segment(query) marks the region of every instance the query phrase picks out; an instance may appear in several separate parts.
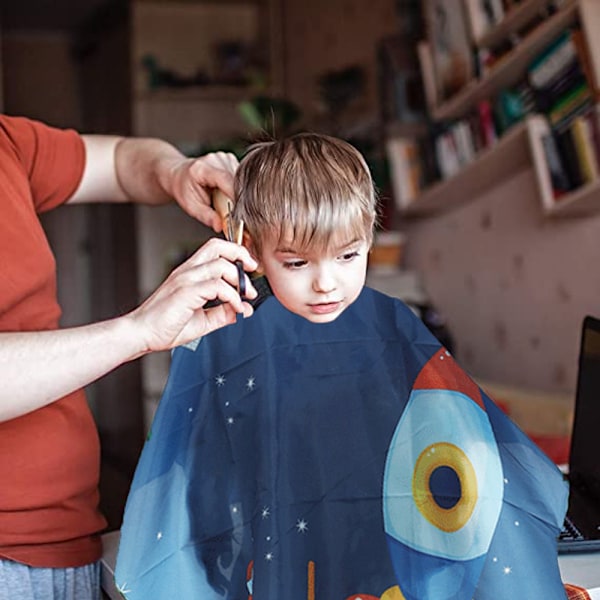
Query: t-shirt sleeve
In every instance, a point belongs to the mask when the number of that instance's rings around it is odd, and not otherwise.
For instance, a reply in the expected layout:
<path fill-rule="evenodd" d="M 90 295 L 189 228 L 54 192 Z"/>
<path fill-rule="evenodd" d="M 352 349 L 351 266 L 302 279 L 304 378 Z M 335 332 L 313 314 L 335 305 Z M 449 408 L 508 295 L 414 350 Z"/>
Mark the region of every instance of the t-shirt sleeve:
<path fill-rule="evenodd" d="M 8 141 L 12 146 L 28 175 L 33 201 L 37 212 L 45 212 L 65 203 L 74 193 L 82 178 L 85 161 L 85 150 L 82 138 L 77 132 L 71 129 L 57 129 L 36 121 L 21 117 L 9 117 L 2 115 L 0 119 L 0 128 Z"/>

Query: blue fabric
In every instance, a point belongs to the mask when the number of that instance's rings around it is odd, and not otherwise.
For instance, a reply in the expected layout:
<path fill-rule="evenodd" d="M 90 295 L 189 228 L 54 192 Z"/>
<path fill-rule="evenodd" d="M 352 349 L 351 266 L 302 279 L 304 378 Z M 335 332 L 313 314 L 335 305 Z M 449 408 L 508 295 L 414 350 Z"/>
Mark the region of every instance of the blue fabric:
<path fill-rule="evenodd" d="M 443 600 L 564 599 L 557 561 L 556 540 L 566 510 L 567 489 L 559 471 L 483 393 L 404 304 L 367 288 L 333 324 L 313 324 L 285 310 L 274 297 L 267 299 L 253 317 L 204 337 L 194 351 L 183 347 L 174 350 L 169 379 L 135 475 L 125 513 L 116 570 L 116 584 L 128 600 L 164 598 L 215 600 L 327 600 L 372 599 Z"/>

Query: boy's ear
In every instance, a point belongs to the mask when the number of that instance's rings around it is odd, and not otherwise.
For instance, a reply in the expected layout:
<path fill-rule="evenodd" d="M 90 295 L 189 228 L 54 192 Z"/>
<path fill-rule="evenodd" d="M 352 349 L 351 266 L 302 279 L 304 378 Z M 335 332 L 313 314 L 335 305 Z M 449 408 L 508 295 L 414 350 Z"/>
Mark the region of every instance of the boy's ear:
<path fill-rule="evenodd" d="M 254 257 L 253 251 L 254 247 L 252 238 L 250 234 L 245 230 L 244 229 L 242 240 L 242 245 L 247 248 Z"/>
<path fill-rule="evenodd" d="M 253 257 L 258 263 L 258 267 L 255 273 L 262 273 L 262 268 L 260 260 L 251 236 L 245 229 L 243 233 L 242 245 L 247 248 L 250 253 Z"/>

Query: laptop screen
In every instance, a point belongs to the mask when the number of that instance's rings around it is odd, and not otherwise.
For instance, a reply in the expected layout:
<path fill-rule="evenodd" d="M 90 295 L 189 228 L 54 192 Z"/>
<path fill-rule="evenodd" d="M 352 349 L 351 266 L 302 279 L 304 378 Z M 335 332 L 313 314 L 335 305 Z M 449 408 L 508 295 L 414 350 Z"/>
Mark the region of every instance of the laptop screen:
<path fill-rule="evenodd" d="M 584 486 L 589 493 L 600 499 L 600 463 L 597 452 L 600 433 L 600 320 L 587 316 L 584 320 L 581 341 L 574 420 L 569 463 L 569 478 L 572 485 L 579 487 Z"/>

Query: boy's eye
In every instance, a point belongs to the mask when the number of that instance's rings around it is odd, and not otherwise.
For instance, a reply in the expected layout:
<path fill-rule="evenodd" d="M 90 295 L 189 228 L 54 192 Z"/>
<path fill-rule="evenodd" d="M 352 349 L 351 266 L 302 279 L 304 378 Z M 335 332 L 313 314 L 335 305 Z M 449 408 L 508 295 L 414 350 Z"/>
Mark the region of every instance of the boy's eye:
<path fill-rule="evenodd" d="M 340 258 L 343 261 L 349 261 L 359 256 L 359 252 L 357 251 L 350 251 L 352 252 L 348 252 L 341 255 Z"/>
<path fill-rule="evenodd" d="M 296 259 L 294 260 L 290 260 L 284 261 L 283 266 L 288 269 L 295 269 L 300 268 L 306 265 L 308 261 L 300 259 Z"/>

